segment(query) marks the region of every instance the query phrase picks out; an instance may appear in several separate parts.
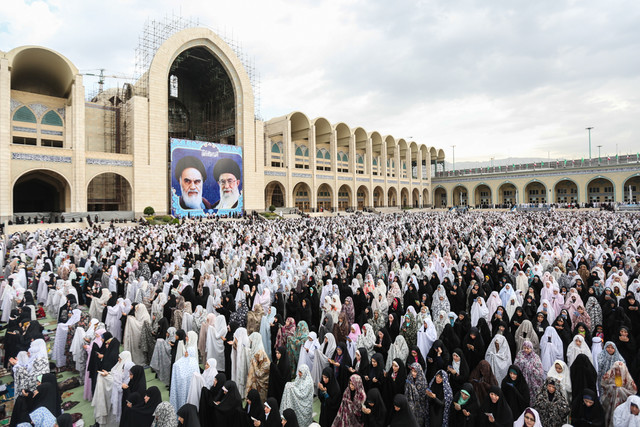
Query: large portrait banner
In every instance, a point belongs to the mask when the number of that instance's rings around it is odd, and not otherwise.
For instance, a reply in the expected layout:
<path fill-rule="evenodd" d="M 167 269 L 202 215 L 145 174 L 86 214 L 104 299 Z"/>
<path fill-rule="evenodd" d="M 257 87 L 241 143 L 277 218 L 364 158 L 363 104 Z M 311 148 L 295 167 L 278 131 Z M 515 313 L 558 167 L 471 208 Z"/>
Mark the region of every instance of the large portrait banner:
<path fill-rule="evenodd" d="M 212 143 L 208 142 L 172 138 L 170 142 L 171 158 L 171 209 L 174 216 L 181 217 L 186 216 L 227 215 L 243 212 L 243 197 L 242 193 L 243 173 L 242 148 L 237 146 Z"/>

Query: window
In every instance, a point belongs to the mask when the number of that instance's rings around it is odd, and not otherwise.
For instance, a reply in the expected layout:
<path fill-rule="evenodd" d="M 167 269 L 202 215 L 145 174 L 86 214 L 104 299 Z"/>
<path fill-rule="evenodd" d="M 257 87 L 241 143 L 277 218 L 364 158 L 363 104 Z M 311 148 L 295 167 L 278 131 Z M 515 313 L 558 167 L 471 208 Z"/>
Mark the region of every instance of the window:
<path fill-rule="evenodd" d="M 44 125 L 53 126 L 63 126 L 63 122 L 61 118 L 55 111 L 51 110 L 45 114 L 42 120 L 42 124 Z"/>
<path fill-rule="evenodd" d="M 37 145 L 37 141 L 36 138 L 30 138 L 26 137 L 14 136 L 13 138 L 13 142 L 14 144 L 27 145 L 33 145 L 33 146 Z"/>
<path fill-rule="evenodd" d="M 42 139 L 41 141 L 41 145 L 44 146 L 49 147 L 62 148 L 63 146 L 63 141 L 59 140 Z"/>
<path fill-rule="evenodd" d="M 607 186 L 609 187 L 604 187 L 604 192 L 607 193 L 612 193 L 613 191 L 613 187 L 611 186 Z"/>
<path fill-rule="evenodd" d="M 36 124 L 37 122 L 36 118 L 34 114 L 30 109 L 25 106 L 24 106 L 17 110 L 13 117 L 13 120 L 16 121 Z"/>
<path fill-rule="evenodd" d="M 177 98 L 178 96 L 178 82 L 179 84 L 178 77 L 175 75 L 171 75 L 169 79 L 169 89 L 170 91 L 169 96 Z"/>

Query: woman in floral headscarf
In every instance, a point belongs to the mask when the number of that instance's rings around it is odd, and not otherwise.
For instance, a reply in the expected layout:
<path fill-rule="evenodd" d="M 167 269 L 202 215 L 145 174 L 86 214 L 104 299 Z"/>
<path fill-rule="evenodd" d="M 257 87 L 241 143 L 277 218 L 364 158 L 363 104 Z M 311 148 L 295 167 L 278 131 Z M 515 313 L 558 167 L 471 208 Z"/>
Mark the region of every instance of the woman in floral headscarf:
<path fill-rule="evenodd" d="M 363 426 L 363 421 L 361 420 L 362 414 L 361 410 L 366 398 L 366 394 L 363 386 L 361 377 L 355 374 L 350 377 L 349 383 L 342 396 L 342 401 L 336 417 L 331 427 L 340 427 Z"/>
<path fill-rule="evenodd" d="M 409 405 L 411 411 L 416 419 L 418 426 L 424 426 L 427 418 L 427 401 L 428 397 L 426 393 L 428 388 L 426 379 L 421 366 L 417 363 L 413 363 L 410 367 L 407 377 L 407 381 L 405 387 L 405 392 Z"/>
<path fill-rule="evenodd" d="M 156 408 L 153 414 L 155 418 L 153 423 L 153 427 L 178 427 L 178 421 L 175 409 L 169 401 L 162 401 Z"/>
<path fill-rule="evenodd" d="M 601 381 L 603 377 L 611 368 L 615 362 L 619 361 L 624 362 L 624 358 L 618 350 L 615 344 L 611 341 L 607 341 L 604 346 L 602 350 L 597 357 L 597 383 L 599 394 L 601 394 L 602 390 Z"/>
<path fill-rule="evenodd" d="M 537 391 L 536 397 L 533 406 L 539 413 L 541 424 L 546 427 L 559 427 L 566 423 L 566 419 L 570 412 L 570 406 L 566 399 L 562 386 L 557 379 L 549 377 L 545 380 L 543 385 Z"/>
<path fill-rule="evenodd" d="M 312 378 L 307 365 L 302 365 L 298 371 L 294 380 L 286 384 L 282 397 L 280 408 L 282 413 L 287 409 L 293 409 L 298 419 L 300 425 L 305 426 L 309 426 L 313 421 L 313 402 L 314 386 Z"/>
<path fill-rule="evenodd" d="M 605 420 L 608 425 L 613 425 L 613 415 L 615 408 L 624 403 L 630 395 L 636 395 L 637 388 L 624 362 L 616 361 L 613 365 L 604 375 L 601 381 L 602 390 L 601 399 L 602 405 L 605 411 Z"/>
<path fill-rule="evenodd" d="M 291 376 L 293 376 L 297 367 L 297 362 L 299 358 L 301 348 L 307 340 L 309 333 L 309 329 L 307 324 L 304 320 L 298 323 L 295 335 L 289 336 L 286 343 L 287 353 L 288 357 L 291 362 Z"/>
<path fill-rule="evenodd" d="M 293 336 L 296 331 L 296 325 L 295 321 L 293 317 L 288 317 L 286 320 L 285 325 L 281 327 L 276 336 L 275 349 L 287 345 L 287 341 L 289 336 Z"/>
<path fill-rule="evenodd" d="M 518 353 L 514 364 L 519 367 L 529 387 L 531 401 L 533 402 L 537 393 L 543 382 L 545 377 L 545 374 L 540 357 L 533 351 L 533 346 L 531 342 L 527 340 L 525 340 L 522 346 L 522 350 Z"/>
<path fill-rule="evenodd" d="M 447 373 L 443 370 L 439 370 L 429 384 L 429 388 L 427 392 L 427 409 L 428 425 L 431 427 L 449 427 L 449 412 L 453 397 L 453 393 L 449 383 Z"/>
<path fill-rule="evenodd" d="M 344 313 L 346 316 L 349 325 L 353 324 L 355 320 L 355 310 L 353 300 L 351 297 L 346 297 L 344 304 L 342 305 L 340 314 Z"/>

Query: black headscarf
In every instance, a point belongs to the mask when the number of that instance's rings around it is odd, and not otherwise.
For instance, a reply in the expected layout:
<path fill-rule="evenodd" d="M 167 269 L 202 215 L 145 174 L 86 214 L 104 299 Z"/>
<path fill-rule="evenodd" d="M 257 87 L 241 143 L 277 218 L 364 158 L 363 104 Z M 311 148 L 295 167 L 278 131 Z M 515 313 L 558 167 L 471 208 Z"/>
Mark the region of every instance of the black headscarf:
<path fill-rule="evenodd" d="M 268 416 L 265 413 L 266 422 L 264 423 L 265 427 L 281 427 L 281 414 L 280 416 L 278 401 L 273 397 L 269 397 L 265 403 L 265 406 L 268 405 L 270 409 L 270 412 Z"/>
<path fill-rule="evenodd" d="M 215 418 L 215 406 L 214 402 L 219 401 L 223 398 L 222 388 L 226 382 L 226 375 L 223 373 L 218 373 L 215 378 L 214 383 L 210 389 L 202 386 L 199 405 L 199 416 L 201 425 L 205 425 Z"/>
<path fill-rule="evenodd" d="M 120 427 L 150 427 L 155 419 L 153 414 L 157 406 L 162 402 L 162 398 L 160 390 L 155 385 L 146 390 L 145 396 L 149 397 L 148 401 L 130 408 L 126 407 L 123 412 L 120 423 Z"/>
<path fill-rule="evenodd" d="M 511 426 L 514 421 L 512 411 L 503 395 L 501 389 L 497 386 L 491 386 L 489 389 L 488 394 L 481 406 L 481 411 L 484 417 L 488 419 L 488 418 L 485 414 L 492 414 L 495 420 L 495 426 Z M 491 395 L 492 393 L 497 395 L 499 397 L 497 402 L 493 403 L 491 399 Z"/>
<path fill-rule="evenodd" d="M 285 409 L 282 415 L 285 419 L 287 422 L 286 421 L 286 426 L 291 427 L 299 427 L 299 425 L 296 414 L 293 409 L 289 408 L 288 408 L 286 409 Z"/>
<path fill-rule="evenodd" d="M 284 388 L 286 383 L 290 381 L 291 377 L 290 365 L 286 349 L 283 345 L 276 350 L 281 356 L 279 360 L 276 357 L 272 362 L 270 366 L 268 397 L 274 397 L 279 401 L 281 401 Z"/>
<path fill-rule="evenodd" d="M 576 390 L 576 397 L 580 392 L 578 391 L 585 389 L 596 390 L 597 380 L 597 373 L 593 365 L 587 355 L 581 353 L 575 359 L 570 368 L 570 375 L 572 390 Z"/>
<path fill-rule="evenodd" d="M 417 421 L 414 416 L 409 407 L 407 399 L 404 394 L 396 394 L 393 400 L 393 406 L 394 406 L 391 417 L 390 427 L 418 427 Z"/>
<path fill-rule="evenodd" d="M 105 343 L 101 349 L 104 356 L 98 364 L 98 370 L 101 371 L 102 370 L 109 371 L 118 363 L 120 342 L 115 338 L 111 338 L 106 339 L 105 336 L 110 335 L 108 332 L 102 335 Z"/>
<path fill-rule="evenodd" d="M 130 380 L 128 384 L 128 388 L 123 390 L 122 403 L 124 408 L 126 401 L 132 393 L 137 393 L 141 396 L 144 396 L 146 392 L 146 379 L 143 366 L 138 365 L 134 365 L 130 370 Z"/>
<path fill-rule="evenodd" d="M 591 389 L 587 388 L 577 393 L 573 401 L 571 412 L 571 418 L 572 424 L 576 427 L 605 427 L 605 412 L 596 393 Z M 588 407 L 584 402 L 584 397 L 594 402 L 592 406 Z"/>
<path fill-rule="evenodd" d="M 325 383 L 323 377 L 321 381 L 326 389 L 326 395 L 324 392 L 318 391 L 318 396 L 321 403 L 320 422 L 322 426 L 326 425 L 330 426 L 333 422 L 336 416 L 342 401 L 342 393 L 339 385 L 335 377 L 334 371 L 332 367 L 328 366 L 323 369 L 322 375 L 327 377 L 329 381 Z"/>
<path fill-rule="evenodd" d="M 377 388 L 373 388 L 368 391 L 364 406 L 372 411 L 368 414 L 363 414 L 362 416 L 366 427 L 372 426 L 373 427 L 384 426 L 387 415 L 387 409 L 382 398 L 381 392 Z"/>
<path fill-rule="evenodd" d="M 43 407 L 47 408 L 54 416 L 61 414 L 61 408 L 56 404 L 57 399 L 57 395 L 56 390 L 53 385 L 49 382 L 42 382 L 36 389 L 37 393 L 33 399 L 32 406 L 30 409 L 31 412 L 36 409 Z"/>
<path fill-rule="evenodd" d="M 249 391 L 247 395 L 247 401 L 245 409 L 248 419 L 247 418 L 248 425 L 253 425 L 253 421 L 258 420 L 263 421 L 265 416 L 263 404 L 261 400 L 260 394 L 257 390 L 252 388 Z M 251 401 L 250 405 L 248 401 Z"/>
<path fill-rule="evenodd" d="M 238 390 L 236 383 L 232 381 L 228 381 L 224 384 L 223 391 L 224 392 L 220 402 L 215 408 L 215 414 L 216 426 L 230 426 L 235 425 L 236 420 L 234 416 L 241 407 L 242 403 L 242 399 Z"/>
<path fill-rule="evenodd" d="M 513 414 L 521 414 L 526 408 L 530 406 L 530 393 L 529 388 L 520 368 L 515 365 L 511 365 L 506 376 L 502 379 L 501 389 L 506 400 Z M 516 377 L 515 381 L 511 379 L 511 371 L 515 372 Z"/>
<path fill-rule="evenodd" d="M 60 427 L 73 427 L 73 420 L 71 415 L 67 413 L 61 415 L 56 418 L 56 424 Z"/>
<path fill-rule="evenodd" d="M 200 422 L 198 416 L 198 411 L 195 405 L 187 403 L 182 406 L 177 412 L 177 416 L 183 419 L 182 423 L 177 424 L 183 427 L 200 427 Z"/>

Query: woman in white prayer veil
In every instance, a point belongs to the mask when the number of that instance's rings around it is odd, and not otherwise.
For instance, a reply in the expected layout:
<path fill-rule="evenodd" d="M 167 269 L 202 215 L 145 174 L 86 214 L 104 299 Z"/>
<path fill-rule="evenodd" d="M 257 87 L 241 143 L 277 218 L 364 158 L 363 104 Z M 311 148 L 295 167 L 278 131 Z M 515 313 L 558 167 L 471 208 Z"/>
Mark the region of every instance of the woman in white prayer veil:
<path fill-rule="evenodd" d="M 56 366 L 60 368 L 66 365 L 65 346 L 69 327 L 77 323 L 81 317 L 81 310 L 77 309 L 74 309 L 71 316 L 66 323 L 60 324 L 57 325 L 52 358 L 53 357 L 56 361 Z"/>
<path fill-rule="evenodd" d="M 238 391 L 243 399 L 246 395 L 246 382 L 249 364 L 249 340 L 246 328 L 238 328 L 234 333 L 234 339 L 231 354 L 231 366 L 232 364 L 231 380 L 235 382 L 238 387 Z"/>
<path fill-rule="evenodd" d="M 303 363 L 308 366 L 311 373 L 315 357 L 315 350 L 321 347 L 321 346 L 317 338 L 317 334 L 313 331 L 308 334 L 307 339 L 304 344 L 300 350 L 300 354 L 297 366 L 298 366 L 298 370 Z"/>
<path fill-rule="evenodd" d="M 51 276 L 51 272 L 46 272 L 41 275 L 38 286 L 37 293 L 37 303 L 44 303 L 47 301 L 48 293 L 49 292 L 47 282 Z"/>
<path fill-rule="evenodd" d="M 425 317 L 422 322 L 422 326 L 418 329 L 417 336 L 417 345 L 423 355 L 428 355 L 433 344 L 438 338 L 439 335 L 436 333 L 436 329 L 434 323 L 430 317 Z"/>
<path fill-rule="evenodd" d="M 487 348 L 485 356 L 486 361 L 489 363 L 496 378 L 499 384 L 501 384 L 503 379 L 507 375 L 509 367 L 512 363 L 511 353 L 509 345 L 506 339 L 503 335 L 497 334 L 492 340 Z"/>
<path fill-rule="evenodd" d="M 102 313 L 111 295 L 110 291 L 107 288 L 102 289 L 100 297 L 93 297 L 91 302 L 90 307 L 89 313 L 91 318 L 102 319 Z"/>
<path fill-rule="evenodd" d="M 135 316 L 129 316 L 127 319 L 123 338 L 124 350 L 131 352 L 132 358 L 135 364 L 144 366 L 146 363 L 144 353 L 140 345 L 142 338 L 142 331 L 144 322 L 150 322 L 150 317 L 145 306 L 142 303 L 135 306 Z"/>
<path fill-rule="evenodd" d="M 188 396 L 187 397 L 187 403 L 194 404 L 199 410 L 201 391 L 203 387 L 210 389 L 212 386 L 215 378 L 218 373 L 217 368 L 217 363 L 215 359 L 211 358 L 206 361 L 204 370 L 202 373 L 198 372 L 194 372 L 190 383 Z"/>
<path fill-rule="evenodd" d="M 402 335 L 398 335 L 395 340 L 391 345 L 389 349 L 385 371 L 390 371 L 392 362 L 395 358 L 399 358 L 404 361 L 406 360 L 409 354 L 409 349 L 405 339 Z"/>
<path fill-rule="evenodd" d="M 572 385 L 570 376 L 570 372 L 569 368 L 565 362 L 561 360 L 555 360 L 552 365 L 549 369 L 547 373 L 547 377 L 551 377 L 559 380 L 563 387 L 562 389 L 565 396 L 568 402 L 572 402 Z"/>
<path fill-rule="evenodd" d="M 220 289 L 214 289 L 212 293 L 208 298 L 207 300 L 206 311 L 209 313 L 217 313 L 216 308 L 222 305 L 222 295 Z"/>
<path fill-rule="evenodd" d="M 495 312 L 499 306 L 503 304 L 499 294 L 497 291 L 492 291 L 486 301 L 483 300 L 484 304 L 488 309 L 488 313 L 486 319 L 490 325 L 490 320 Z"/>
<path fill-rule="evenodd" d="M 113 378 L 111 399 L 112 411 L 112 416 L 115 421 L 119 421 L 122 414 L 122 404 L 123 390 L 122 385 L 129 384 L 130 378 L 129 374 L 131 369 L 135 364 L 130 359 L 130 354 L 127 361 L 123 365 L 123 370 L 117 370 L 112 373 Z"/>
<path fill-rule="evenodd" d="M 563 347 L 563 343 L 561 339 L 553 326 L 548 326 L 540 340 L 541 354 L 541 359 L 544 371 L 548 371 L 556 360 L 564 360 Z"/>
<path fill-rule="evenodd" d="M 524 293 L 526 293 L 528 289 L 529 285 L 528 277 L 526 275 L 524 271 L 520 270 L 516 279 L 516 290 L 520 290 Z"/>
<path fill-rule="evenodd" d="M 441 311 L 437 313 L 436 318 L 434 322 L 434 324 L 437 336 L 439 337 L 442 332 L 447 324 L 449 323 L 449 320 L 448 313 L 443 310 L 441 310 Z"/>
<path fill-rule="evenodd" d="M 277 311 L 275 307 L 271 306 L 270 305 L 269 309 L 263 317 L 262 316 L 260 327 L 260 335 L 262 336 L 263 346 L 267 355 L 270 360 L 272 356 L 271 353 L 271 325 L 275 318 Z"/>
<path fill-rule="evenodd" d="M 185 341 L 179 341 L 175 358 L 174 363 L 178 361 L 181 358 L 185 356 L 186 350 L 187 348 L 192 346 L 196 348 L 195 355 L 198 356 L 197 346 L 198 344 L 198 335 L 193 331 L 187 332 L 187 336 Z"/>
<path fill-rule="evenodd" d="M 214 321 L 214 325 L 207 328 L 206 349 L 206 355 L 207 359 L 211 358 L 215 358 L 218 366 L 222 369 L 225 365 L 225 356 L 224 351 L 225 339 L 227 332 L 227 325 L 225 317 L 222 315 L 217 315 Z"/>
<path fill-rule="evenodd" d="M 541 312 L 546 315 L 547 320 L 551 326 L 556 318 L 556 314 L 554 309 L 553 308 L 551 303 L 546 299 L 542 299 L 540 304 L 538 308 L 537 309 L 537 313 Z"/>
<path fill-rule="evenodd" d="M 124 351 L 119 354 L 118 361 L 111 370 L 110 372 L 99 372 L 97 376 L 97 381 L 91 404 L 94 409 L 94 418 L 98 424 L 102 425 L 111 424 L 117 424 L 116 415 L 112 409 L 112 398 L 114 383 L 119 382 L 121 389 L 125 364 L 132 361 L 130 352 Z"/>
<path fill-rule="evenodd" d="M 311 372 L 314 384 L 317 384 L 321 378 L 323 369 L 329 365 L 329 359 L 332 358 L 337 345 L 333 333 L 326 333 L 324 340 L 320 347 L 315 350 L 315 355 Z"/>
<path fill-rule="evenodd" d="M 381 294 L 377 294 L 379 295 L 374 295 L 374 298 L 372 302 L 372 312 L 378 311 L 380 316 L 384 318 L 388 318 L 388 303 L 386 298 L 387 297 Z"/>
<path fill-rule="evenodd" d="M 480 318 L 484 318 L 489 324 L 489 310 L 482 297 L 478 297 L 472 305 L 471 310 L 471 326 L 476 327 Z"/>
<path fill-rule="evenodd" d="M 585 341 L 584 337 L 578 334 L 574 336 L 572 341 L 569 345 L 567 349 L 567 363 L 570 367 L 573 363 L 579 354 L 584 354 L 588 357 L 589 361 L 593 364 L 593 360 L 591 351 Z"/>
<path fill-rule="evenodd" d="M 105 325 L 108 332 L 110 332 L 120 343 L 122 340 L 122 329 L 121 320 L 123 309 L 123 304 L 124 302 L 122 298 L 119 298 L 114 306 L 109 306 L 105 307 L 107 314 L 105 320 Z"/>
<path fill-rule="evenodd" d="M 185 306 L 185 309 L 183 313 L 181 328 L 179 328 L 183 330 L 186 332 L 192 331 L 193 329 L 193 313 L 191 313 L 189 309 L 188 311 Z M 186 305 L 187 304 L 191 304 L 188 302 L 184 304 Z"/>

